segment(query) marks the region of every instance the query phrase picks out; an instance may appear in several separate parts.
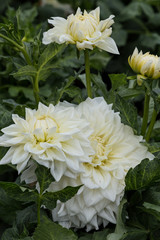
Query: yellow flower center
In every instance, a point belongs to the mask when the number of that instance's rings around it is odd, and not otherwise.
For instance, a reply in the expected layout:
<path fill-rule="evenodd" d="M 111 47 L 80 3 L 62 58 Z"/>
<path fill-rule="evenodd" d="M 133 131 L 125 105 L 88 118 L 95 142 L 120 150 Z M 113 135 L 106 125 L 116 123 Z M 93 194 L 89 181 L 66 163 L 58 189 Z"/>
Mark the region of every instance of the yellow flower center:
<path fill-rule="evenodd" d="M 98 24 L 97 20 L 95 19 L 93 15 L 85 13 L 87 14 L 83 15 L 80 15 L 82 14 L 76 15 L 70 15 L 68 19 L 68 34 L 70 34 L 73 38 L 74 41 L 78 41 L 81 42 L 88 39 L 86 38 L 89 37 L 93 37 L 93 35 L 95 31 Z"/>
<path fill-rule="evenodd" d="M 109 163 L 108 160 L 109 155 L 112 150 L 108 144 L 107 146 L 107 143 L 104 137 L 97 136 L 93 136 L 93 134 L 90 138 L 92 146 L 95 151 L 95 155 L 90 156 L 92 157 L 92 161 L 91 163 L 87 163 L 87 165 L 88 167 L 97 168 L 105 166 Z"/>
<path fill-rule="evenodd" d="M 40 116 L 35 123 L 34 127 L 36 131 L 37 128 L 37 132 L 34 134 L 34 138 L 35 137 L 37 142 L 50 142 L 53 138 L 54 137 L 50 134 L 49 133 L 49 129 L 56 127 L 54 128 L 56 128 L 56 132 L 58 132 L 58 125 L 55 119 L 54 119 L 49 116 L 47 116 L 43 115 L 45 116 Z"/>

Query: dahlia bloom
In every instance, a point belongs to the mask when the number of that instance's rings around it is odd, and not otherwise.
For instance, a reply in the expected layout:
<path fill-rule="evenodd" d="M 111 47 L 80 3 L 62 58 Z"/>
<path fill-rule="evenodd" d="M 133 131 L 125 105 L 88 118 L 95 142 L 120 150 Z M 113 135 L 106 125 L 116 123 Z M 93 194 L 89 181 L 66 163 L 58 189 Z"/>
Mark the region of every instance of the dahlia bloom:
<path fill-rule="evenodd" d="M 147 78 L 156 79 L 160 78 L 160 57 L 153 55 L 148 52 L 144 54 L 143 53 L 142 51 L 138 52 L 138 50 L 136 47 L 133 53 L 128 59 L 129 64 L 133 71 L 137 73 L 138 74 L 137 79 L 138 80 Z"/>
<path fill-rule="evenodd" d="M 43 34 L 43 41 L 42 39 L 43 44 L 48 44 L 52 42 L 55 42 L 59 44 L 65 43 L 76 44 L 76 46 L 79 50 L 84 49 L 89 49 L 93 50 L 94 46 L 111 53 L 119 54 L 117 47 L 114 40 L 110 36 L 112 32 L 111 25 L 114 23 L 113 18 L 114 16 L 112 15 L 105 20 L 100 21 L 100 9 L 98 6 L 96 9 L 88 13 L 85 9 L 83 15 L 80 8 L 78 8 L 76 13 L 74 16 L 73 14 L 69 15 L 67 19 L 60 17 L 53 17 L 52 20 L 47 21 L 54 26 L 54 27 Z"/>
<path fill-rule="evenodd" d="M 28 164 L 31 165 L 30 161 L 34 160 L 40 164 L 45 166 L 50 169 L 51 173 L 57 182 L 63 175 L 70 176 L 74 176 L 82 170 L 81 166 L 82 162 L 90 162 L 90 158 L 89 155 L 94 153 L 88 138 L 92 132 L 87 121 L 79 117 L 74 107 L 64 108 L 58 105 L 54 106 L 51 103 L 48 107 L 39 102 L 38 110 L 32 110 L 26 107 L 26 116 L 24 120 L 17 115 L 13 115 L 12 117 L 14 124 L 2 129 L 4 135 L 0 137 L 0 146 L 11 147 L 0 162 L 0 164 L 6 164 L 11 163 L 17 165 L 17 169 L 19 173 L 26 168 Z"/>
<path fill-rule="evenodd" d="M 112 111 L 112 105 L 107 104 L 102 97 L 93 99 L 89 98 L 83 102 L 76 108 L 83 118 L 84 118 L 89 122 L 93 132 L 89 137 L 93 150 L 94 148 L 95 153 L 91 155 L 91 162 L 83 162 L 83 171 L 74 178 L 63 176 L 59 182 L 55 182 L 51 184 L 48 190 L 51 191 L 56 191 L 68 186 L 75 186 L 83 184 L 76 195 L 71 199 L 65 203 L 57 202 L 57 207 L 52 212 L 53 220 L 58 222 L 65 227 L 72 227 L 81 228 L 86 227 L 87 231 L 94 229 L 98 229 L 101 224 L 105 227 L 109 222 L 116 223 L 116 215 L 120 201 L 124 194 L 125 182 L 125 177 L 129 169 L 134 167 L 138 164 L 145 158 L 153 159 L 154 157 L 151 153 L 147 151 L 147 148 L 140 143 L 143 137 L 134 135 L 132 128 L 121 123 L 119 113 Z"/>

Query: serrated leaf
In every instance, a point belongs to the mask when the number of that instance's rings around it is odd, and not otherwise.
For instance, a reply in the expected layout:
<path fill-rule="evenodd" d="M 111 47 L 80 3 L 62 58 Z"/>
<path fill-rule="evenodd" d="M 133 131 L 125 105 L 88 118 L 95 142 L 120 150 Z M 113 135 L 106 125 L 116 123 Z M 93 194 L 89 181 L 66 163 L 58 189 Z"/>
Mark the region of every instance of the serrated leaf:
<path fill-rule="evenodd" d="M 78 191 L 81 186 L 73 187 L 69 186 L 59 191 L 53 192 L 47 192 L 42 195 L 41 200 L 42 204 L 44 204 L 47 208 L 51 210 L 56 207 L 57 200 L 60 200 L 61 202 L 65 202 L 72 198 Z"/>
<path fill-rule="evenodd" d="M 108 98 L 108 94 L 107 87 L 103 81 L 101 75 L 100 74 L 96 75 L 95 74 L 91 74 L 91 79 L 96 86 L 97 86 L 99 90 L 101 90 L 103 96 L 106 100 Z"/>
<path fill-rule="evenodd" d="M 19 80 L 29 80 L 31 81 L 33 77 L 35 77 L 37 73 L 37 71 L 35 67 L 33 66 L 28 65 L 24 66 L 18 69 L 19 70 L 15 73 L 13 73 L 13 77 Z"/>
<path fill-rule="evenodd" d="M 155 153 L 156 153 L 160 152 L 160 142 L 153 142 L 149 143 L 145 143 L 145 144 L 148 148 L 148 151 L 154 154 Z"/>
<path fill-rule="evenodd" d="M 134 105 L 129 102 L 125 100 L 117 94 L 116 97 L 115 103 L 114 105 L 114 109 L 119 112 L 120 112 L 120 115 L 122 123 L 123 123 L 130 126 L 131 127 L 137 132 L 138 128 L 137 115 L 137 110 L 134 106 Z"/>
<path fill-rule="evenodd" d="M 51 61 L 58 53 L 64 49 L 64 45 L 54 44 L 56 43 L 52 43 L 48 45 L 41 55 L 38 62 L 37 70 L 36 75 L 36 79 L 39 81 L 43 80 L 44 81 L 51 73 L 50 69 L 52 69 L 56 67 L 56 66 L 51 63 Z"/>
<path fill-rule="evenodd" d="M 37 193 L 33 191 L 29 191 L 27 188 L 23 188 L 17 184 L 12 182 L 2 182 L 1 180 L 0 184 L 0 188 L 4 189 L 4 190 L 8 195 L 10 197 L 18 201 L 27 202 L 25 203 L 30 202 L 36 202 L 37 200 Z"/>
<path fill-rule="evenodd" d="M 12 113 L 6 109 L 3 105 L 0 105 L 0 117 L 1 115 L 0 120 L 0 129 L 1 129 L 9 125 L 10 123 L 11 125 L 12 119 Z"/>
<path fill-rule="evenodd" d="M 126 186 L 126 190 L 136 190 L 148 187 L 157 180 L 160 180 L 160 159 L 155 159 L 150 161 L 149 159 L 144 159 L 142 162 L 133 169 L 131 168 L 128 172 L 125 179 Z"/>
<path fill-rule="evenodd" d="M 49 219 L 45 218 L 44 218 L 43 222 L 37 227 L 33 235 L 33 239 L 36 240 L 70 240 L 75 240 L 79 239 L 77 237 L 72 231 L 65 228 L 55 223 L 50 221 Z"/>
<path fill-rule="evenodd" d="M 39 185 L 40 185 L 40 192 L 41 194 L 48 188 L 51 183 L 55 181 L 54 177 L 51 175 L 50 171 L 51 170 L 41 165 L 38 165 L 35 171 Z"/>
<path fill-rule="evenodd" d="M 111 81 L 112 85 L 112 90 L 116 90 L 121 86 L 125 85 L 127 83 L 127 79 L 125 74 L 121 73 L 123 74 L 109 74 L 109 77 Z"/>

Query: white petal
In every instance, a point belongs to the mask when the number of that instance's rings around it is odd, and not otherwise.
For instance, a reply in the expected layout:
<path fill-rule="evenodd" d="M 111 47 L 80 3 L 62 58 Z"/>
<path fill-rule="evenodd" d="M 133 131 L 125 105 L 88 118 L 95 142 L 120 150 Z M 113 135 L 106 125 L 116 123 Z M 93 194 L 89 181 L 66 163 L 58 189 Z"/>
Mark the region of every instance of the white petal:
<path fill-rule="evenodd" d="M 62 176 L 64 173 L 66 169 L 66 165 L 60 162 L 56 161 L 54 167 L 55 168 L 51 167 L 51 173 L 57 182 L 58 181 L 59 181 Z"/>
<path fill-rule="evenodd" d="M 5 155 L 0 161 L 0 165 L 2 165 L 6 164 L 11 163 L 11 162 L 15 149 L 14 147 L 11 147 Z"/>
<path fill-rule="evenodd" d="M 101 49 L 114 54 L 119 54 L 119 52 L 115 42 L 112 38 L 108 37 L 106 39 L 98 41 L 95 45 Z"/>
<path fill-rule="evenodd" d="M 28 159 L 29 159 L 31 155 L 27 152 L 25 152 L 23 146 L 18 146 L 20 147 L 15 147 L 14 152 L 12 158 L 12 164 L 17 164 L 23 162 L 28 161 Z"/>

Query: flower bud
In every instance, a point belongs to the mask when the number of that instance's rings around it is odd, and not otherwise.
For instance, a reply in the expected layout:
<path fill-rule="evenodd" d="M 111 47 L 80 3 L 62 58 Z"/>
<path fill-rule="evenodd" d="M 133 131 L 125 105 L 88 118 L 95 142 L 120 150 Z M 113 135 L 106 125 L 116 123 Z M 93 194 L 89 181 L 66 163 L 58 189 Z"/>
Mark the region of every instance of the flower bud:
<path fill-rule="evenodd" d="M 133 53 L 128 59 L 129 64 L 133 71 L 140 75 L 141 75 L 141 79 L 149 78 L 153 79 L 157 79 L 160 78 L 160 57 L 156 56 L 158 55 L 153 55 L 148 52 L 144 54 L 143 53 L 141 50 L 138 54 L 138 50 L 136 47 Z M 139 79 L 140 79 L 140 78 L 136 78 Z"/>

